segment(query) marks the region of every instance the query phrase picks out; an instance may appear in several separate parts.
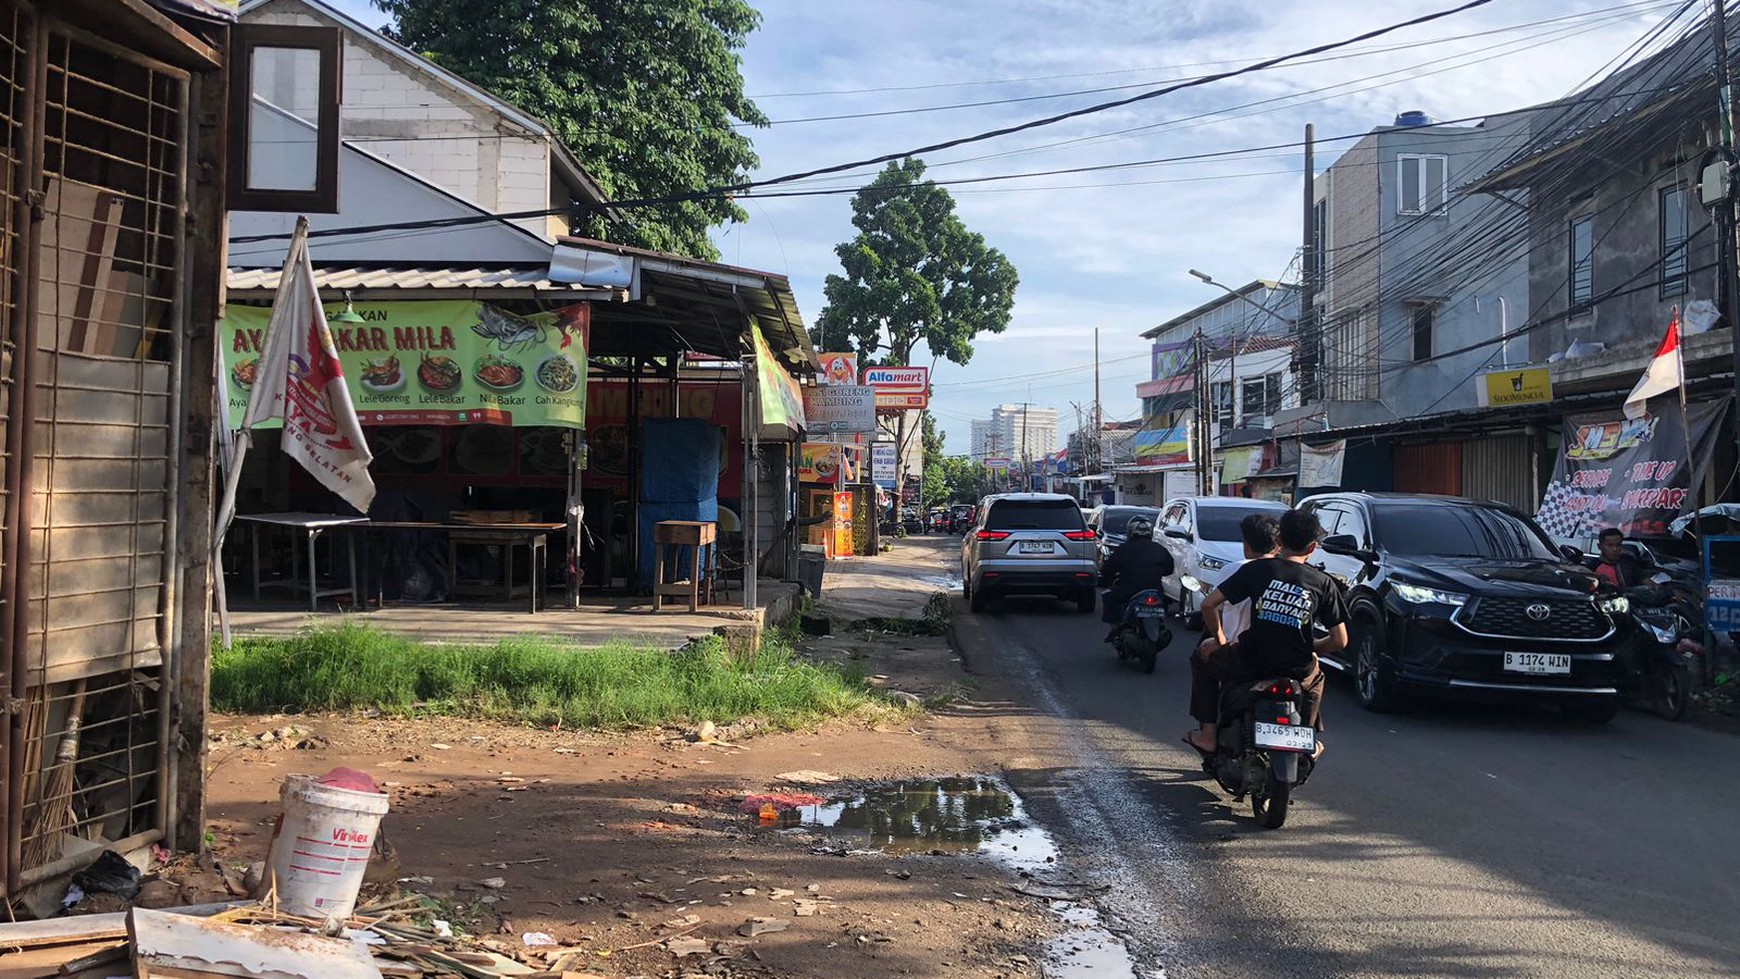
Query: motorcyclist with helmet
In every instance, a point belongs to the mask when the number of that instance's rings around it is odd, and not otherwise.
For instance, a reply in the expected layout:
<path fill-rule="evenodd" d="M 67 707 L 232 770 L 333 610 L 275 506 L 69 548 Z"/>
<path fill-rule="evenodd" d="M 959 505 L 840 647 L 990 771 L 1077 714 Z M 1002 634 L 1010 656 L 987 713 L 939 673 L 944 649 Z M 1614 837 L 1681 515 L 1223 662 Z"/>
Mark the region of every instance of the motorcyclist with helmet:
<path fill-rule="evenodd" d="M 1129 602 L 1141 591 L 1162 588 L 1162 579 L 1174 572 L 1174 561 L 1170 552 L 1153 538 L 1153 521 L 1144 515 L 1135 515 L 1126 524 L 1126 539 L 1105 560 L 1099 572 L 1099 587 L 1109 588 L 1103 604 L 1102 619 L 1111 626 L 1103 642 L 1115 642 L 1119 623 Z"/>

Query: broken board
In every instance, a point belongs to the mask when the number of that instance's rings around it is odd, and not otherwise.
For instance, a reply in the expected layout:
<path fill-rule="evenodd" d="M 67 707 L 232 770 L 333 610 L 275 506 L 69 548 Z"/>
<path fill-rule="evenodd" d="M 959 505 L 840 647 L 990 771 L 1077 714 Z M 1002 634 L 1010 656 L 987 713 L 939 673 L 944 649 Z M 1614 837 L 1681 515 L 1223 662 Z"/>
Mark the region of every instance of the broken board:
<path fill-rule="evenodd" d="M 261 926 L 243 926 L 134 908 L 128 915 L 128 929 L 132 940 L 136 979 L 207 979 L 220 976 L 253 979 L 383 979 L 368 950 L 354 942 Z"/>

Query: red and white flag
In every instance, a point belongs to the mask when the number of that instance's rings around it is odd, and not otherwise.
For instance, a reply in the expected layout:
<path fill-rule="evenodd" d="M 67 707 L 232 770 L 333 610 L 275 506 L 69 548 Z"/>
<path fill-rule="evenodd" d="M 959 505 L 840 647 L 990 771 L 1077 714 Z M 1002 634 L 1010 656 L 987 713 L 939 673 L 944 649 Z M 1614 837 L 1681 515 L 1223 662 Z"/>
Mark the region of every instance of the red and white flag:
<path fill-rule="evenodd" d="M 1647 401 L 1651 398 L 1680 389 L 1684 383 L 1683 362 L 1680 351 L 1680 321 L 1676 310 L 1667 332 L 1652 360 L 1624 403 L 1624 413 L 1627 418 L 1635 419 L 1644 416 L 1647 410 Z"/>
<path fill-rule="evenodd" d="M 366 514 L 376 492 L 368 467 L 372 459 L 349 393 L 316 286 L 306 240 L 306 224 L 299 221 L 280 281 L 263 343 L 257 375 L 242 426 L 248 430 L 270 418 L 283 418 L 282 450 L 309 471 L 321 484 Z"/>

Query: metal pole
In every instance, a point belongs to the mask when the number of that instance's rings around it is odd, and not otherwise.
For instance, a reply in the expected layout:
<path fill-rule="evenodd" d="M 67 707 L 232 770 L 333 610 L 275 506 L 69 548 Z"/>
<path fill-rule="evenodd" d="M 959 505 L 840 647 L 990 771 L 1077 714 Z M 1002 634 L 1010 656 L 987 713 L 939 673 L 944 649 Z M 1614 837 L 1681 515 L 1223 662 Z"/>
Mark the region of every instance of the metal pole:
<path fill-rule="evenodd" d="M 1719 153 L 1729 168 L 1730 188 L 1716 208 L 1715 215 L 1720 233 L 1718 241 L 1717 301 L 1723 318 L 1736 337 L 1740 336 L 1740 285 L 1736 280 L 1736 235 L 1737 227 L 1732 180 L 1734 158 L 1735 108 L 1732 96 L 1725 7 L 1725 0 L 1714 0 L 1712 17 L 1719 105 Z M 1733 342 L 1736 392 L 1740 394 L 1740 342 Z M 1740 440 L 1740 425 L 1736 425 L 1736 436 Z"/>
<path fill-rule="evenodd" d="M 1099 328 L 1095 327 L 1094 333 L 1095 392 L 1094 399 L 1092 444 L 1093 448 L 1091 457 L 1096 475 L 1103 469 L 1103 412 L 1101 394 Z"/>
<path fill-rule="evenodd" d="M 746 345 L 741 368 L 740 398 L 742 415 L 742 436 L 743 448 L 741 505 L 745 512 L 740 517 L 744 530 L 743 581 L 743 609 L 753 611 L 758 605 L 757 589 L 759 556 L 759 520 L 754 445 L 758 438 L 760 425 L 758 372 L 753 345 Z"/>
<path fill-rule="evenodd" d="M 1497 301 L 1499 307 L 1501 324 L 1500 339 L 1502 366 L 1506 368 L 1510 367 L 1510 332 L 1508 326 L 1508 306 L 1505 296 L 1498 296 Z"/>
<path fill-rule="evenodd" d="M 1208 439 L 1208 395 L 1206 377 L 1203 335 L 1199 326 L 1193 335 L 1194 349 L 1193 386 L 1196 392 L 1195 428 L 1196 432 L 1198 495 L 1209 495 L 1208 473 L 1210 450 Z"/>
<path fill-rule="evenodd" d="M 1298 378 L 1301 407 L 1319 400 L 1317 377 L 1319 333 L 1316 312 L 1316 296 L 1320 283 L 1316 281 L 1318 229 L 1315 220 L 1316 215 L 1314 185 L 1314 125 L 1307 124 L 1304 137 L 1303 248 L 1299 314 L 1296 333 L 1299 345 L 1296 349 L 1294 364 Z"/>

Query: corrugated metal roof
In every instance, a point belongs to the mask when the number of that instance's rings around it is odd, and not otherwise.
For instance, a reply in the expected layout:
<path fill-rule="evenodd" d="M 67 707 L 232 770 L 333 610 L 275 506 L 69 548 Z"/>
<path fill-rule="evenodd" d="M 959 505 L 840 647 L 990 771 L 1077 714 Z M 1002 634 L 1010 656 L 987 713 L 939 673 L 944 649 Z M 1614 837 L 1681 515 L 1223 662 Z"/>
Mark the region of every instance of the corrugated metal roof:
<path fill-rule="evenodd" d="M 547 277 L 547 266 L 505 269 L 401 268 L 376 268 L 360 267 L 315 269 L 316 288 L 352 291 L 388 290 L 440 290 L 473 291 L 522 290 L 537 292 L 602 294 L 614 291 L 593 289 L 566 283 L 551 282 Z M 261 291 L 272 292 L 277 290 L 281 268 L 262 269 L 230 269 L 227 276 L 227 288 L 233 292 Z"/>

